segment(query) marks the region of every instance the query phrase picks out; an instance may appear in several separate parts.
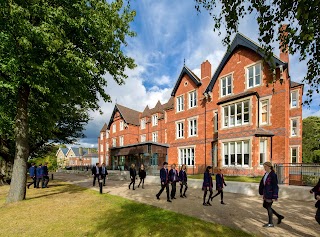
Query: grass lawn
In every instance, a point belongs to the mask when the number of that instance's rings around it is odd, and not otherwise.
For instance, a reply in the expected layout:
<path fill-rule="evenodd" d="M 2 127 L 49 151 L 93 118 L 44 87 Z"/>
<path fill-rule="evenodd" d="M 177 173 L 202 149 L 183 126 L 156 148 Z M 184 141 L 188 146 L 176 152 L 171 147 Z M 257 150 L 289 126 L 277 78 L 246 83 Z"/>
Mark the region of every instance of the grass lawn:
<path fill-rule="evenodd" d="M 230 181 L 245 182 L 260 183 L 262 176 L 251 177 L 245 176 L 227 176 L 225 175 L 224 177 L 225 181 Z M 195 175 L 188 175 L 188 178 L 197 179 L 203 179 L 203 174 L 199 174 Z M 215 180 L 215 176 L 212 176 L 213 180 Z"/>
<path fill-rule="evenodd" d="M 198 219 L 144 204 L 139 203 L 116 196 L 106 194 L 102 195 L 95 191 L 57 181 L 51 181 L 49 189 L 35 189 L 31 188 L 27 190 L 27 199 L 21 202 L 10 204 L 5 204 L 5 199 L 10 186 L 0 186 L 0 236 L 67 236 L 117 236 L 124 237 L 128 236 L 132 237 L 137 236 L 166 236 L 173 230 L 175 236 L 222 236 L 226 237 L 231 236 L 253 236 L 240 230 L 232 229 L 224 226 L 203 221 Z"/>

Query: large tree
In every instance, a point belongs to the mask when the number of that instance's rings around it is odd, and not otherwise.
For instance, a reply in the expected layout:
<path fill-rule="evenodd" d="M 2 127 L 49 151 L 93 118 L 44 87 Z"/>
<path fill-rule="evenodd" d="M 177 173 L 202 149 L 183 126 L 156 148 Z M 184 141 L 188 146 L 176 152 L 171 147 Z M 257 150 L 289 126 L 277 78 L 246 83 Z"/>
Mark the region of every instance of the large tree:
<path fill-rule="evenodd" d="M 303 132 L 302 136 L 303 148 L 303 162 L 308 163 L 319 163 L 320 161 L 320 117 L 315 116 L 311 116 L 304 119 L 303 120 Z"/>
<path fill-rule="evenodd" d="M 99 109 L 98 101 L 100 97 L 109 102 L 111 97 L 103 90 L 107 85 L 107 80 L 102 76 L 108 73 L 121 85 L 127 77 L 125 70 L 135 68 L 134 60 L 123 53 L 123 49 L 126 45 L 126 36 L 131 37 L 135 35 L 130 29 L 130 23 L 134 18 L 135 12 L 130 10 L 130 6 L 124 6 L 122 0 L 117 0 L 111 3 L 104 0 L 33 0 L 29 1 L 19 0 L 5 0 L 0 2 L 0 88 L 9 94 L 15 109 L 13 126 L 14 130 L 15 150 L 13 173 L 7 202 L 15 202 L 23 199 L 25 194 L 26 172 L 26 162 L 30 152 L 30 144 L 36 144 L 38 138 L 47 129 L 48 133 L 54 133 L 57 126 L 61 128 L 69 129 L 69 126 L 63 126 L 73 117 L 77 115 L 81 117 L 87 113 L 76 112 Z M 34 127 L 39 128 L 39 133 L 34 135 Z M 10 123 L 10 119 L 6 119 L 7 123 Z"/>
<path fill-rule="evenodd" d="M 272 43 L 279 40 L 288 45 L 289 49 L 289 53 L 300 53 L 299 61 L 307 60 L 307 64 L 308 70 L 303 81 L 310 86 L 306 94 L 307 95 L 306 104 L 312 103 L 312 96 L 314 92 L 319 93 L 320 75 L 320 29 L 319 25 L 320 19 L 320 0 L 281 0 L 267 1 L 245 0 L 232 0 L 228 1 L 216 0 L 195 0 L 196 4 L 196 8 L 200 13 L 202 9 L 206 9 L 213 18 L 215 22 L 214 29 L 220 33 L 224 25 L 226 30 L 226 35 L 223 41 L 226 45 L 230 44 L 230 38 L 232 34 L 238 31 L 239 20 L 249 14 L 254 14 L 259 27 L 259 41 L 263 47 L 266 53 L 266 60 L 270 61 L 273 52 Z M 287 28 L 281 28 L 282 24 L 288 24 Z"/>

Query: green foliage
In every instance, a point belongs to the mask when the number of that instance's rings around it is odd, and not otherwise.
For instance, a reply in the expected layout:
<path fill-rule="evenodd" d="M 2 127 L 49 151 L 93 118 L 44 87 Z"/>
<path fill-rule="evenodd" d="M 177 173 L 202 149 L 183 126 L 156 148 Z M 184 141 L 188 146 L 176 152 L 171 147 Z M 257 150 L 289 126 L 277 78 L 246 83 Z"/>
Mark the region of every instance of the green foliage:
<path fill-rule="evenodd" d="M 266 60 L 269 61 L 272 59 L 273 51 L 271 44 L 277 40 L 287 45 L 291 54 L 300 53 L 300 61 L 307 60 L 307 64 L 308 70 L 303 81 L 311 87 L 307 92 L 307 99 L 304 103 L 309 105 L 312 101 L 312 96 L 314 92 L 319 93 L 320 75 L 320 53 L 319 49 L 320 35 L 320 29 L 319 25 L 320 17 L 319 12 L 320 4 L 320 0 L 277 0 L 273 1 L 239 0 L 226 1 L 210 0 L 195 0 L 196 4 L 195 8 L 199 12 L 204 9 L 208 11 L 215 21 L 214 27 L 221 35 L 221 27 L 225 26 L 227 35 L 223 40 L 224 44 L 230 44 L 230 38 L 232 34 L 238 31 L 239 20 L 250 14 L 255 14 L 259 29 L 259 41 L 262 45 L 266 54 Z M 290 22 L 286 29 L 281 30 L 281 25 L 286 22 Z M 284 36 L 280 36 L 281 31 Z"/>
<path fill-rule="evenodd" d="M 303 155 L 303 162 L 308 163 L 320 163 L 320 117 L 312 116 L 303 119 L 303 129 L 302 137 L 303 151 L 302 149 Z"/>

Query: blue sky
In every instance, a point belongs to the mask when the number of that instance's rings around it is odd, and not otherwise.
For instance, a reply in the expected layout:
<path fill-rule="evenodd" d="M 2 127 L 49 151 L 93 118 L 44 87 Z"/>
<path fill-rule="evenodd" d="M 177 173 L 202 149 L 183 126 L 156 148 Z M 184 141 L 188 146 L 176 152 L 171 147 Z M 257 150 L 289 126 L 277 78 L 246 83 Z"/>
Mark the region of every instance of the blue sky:
<path fill-rule="evenodd" d="M 194 7 L 195 3 L 193 0 L 163 0 L 159 1 L 149 0 L 136 0 L 131 2 L 131 6 L 136 12 L 136 16 L 134 21 L 131 25 L 132 29 L 137 33 L 136 37 L 127 39 L 128 45 L 124 50 L 126 54 L 134 58 L 137 65 L 136 69 L 126 72 L 130 77 L 126 80 L 126 84 L 121 86 L 117 85 L 109 75 L 105 76 L 108 81 L 108 86 L 105 90 L 111 97 L 114 103 L 105 103 L 101 100 L 100 105 L 104 113 L 101 115 L 97 112 L 91 112 L 91 119 L 84 132 L 87 137 L 78 141 L 81 146 L 90 147 L 97 147 L 97 139 L 100 131 L 104 123 L 108 123 L 115 104 L 116 102 L 123 105 L 142 112 L 146 105 L 153 107 L 159 99 L 163 104 L 170 98 L 170 94 L 183 66 L 185 59 L 185 64 L 198 75 L 200 74 L 200 66 L 203 61 L 208 60 L 212 63 L 212 74 L 218 66 L 226 50 L 222 43 L 224 32 L 218 37 L 218 33 L 213 31 L 214 22 L 205 10 L 199 15 Z M 239 31 L 254 41 L 258 42 L 258 26 L 253 15 L 240 20 Z M 299 62 L 298 55 L 290 55 L 290 74 L 293 81 L 301 82 L 307 70 L 306 62 Z M 313 115 L 320 116 L 319 107 L 320 96 L 315 94 L 310 109 L 304 106 L 303 113 L 303 118 Z M 279 56 L 278 44 L 276 42 L 274 53 Z"/>

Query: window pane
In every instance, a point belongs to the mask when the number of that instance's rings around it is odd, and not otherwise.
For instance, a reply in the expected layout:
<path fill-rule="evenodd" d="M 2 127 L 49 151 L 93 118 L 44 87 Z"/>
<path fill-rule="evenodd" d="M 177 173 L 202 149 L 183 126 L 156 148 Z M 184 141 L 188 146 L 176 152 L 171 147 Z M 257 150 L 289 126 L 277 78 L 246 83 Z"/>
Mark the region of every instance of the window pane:
<path fill-rule="evenodd" d="M 260 85 L 261 77 L 260 68 L 260 64 L 257 64 L 255 67 L 255 85 Z"/>
<path fill-rule="evenodd" d="M 237 125 L 241 125 L 242 123 L 242 103 L 238 103 L 237 106 Z"/>
<path fill-rule="evenodd" d="M 249 67 L 251 68 L 248 68 L 248 85 L 249 87 L 253 87 L 253 67 Z"/>
<path fill-rule="evenodd" d="M 235 105 L 231 105 L 230 108 L 230 126 L 233 126 L 235 123 Z"/>
<path fill-rule="evenodd" d="M 235 143 L 230 143 L 230 152 L 231 164 L 234 165 L 235 163 Z"/>
<path fill-rule="evenodd" d="M 224 145 L 224 151 L 225 165 L 229 165 L 228 152 L 228 145 L 226 142 Z"/>
<path fill-rule="evenodd" d="M 238 142 L 237 145 L 237 163 L 238 165 L 242 165 L 242 151 L 241 142 Z"/>

